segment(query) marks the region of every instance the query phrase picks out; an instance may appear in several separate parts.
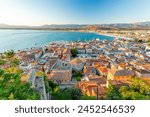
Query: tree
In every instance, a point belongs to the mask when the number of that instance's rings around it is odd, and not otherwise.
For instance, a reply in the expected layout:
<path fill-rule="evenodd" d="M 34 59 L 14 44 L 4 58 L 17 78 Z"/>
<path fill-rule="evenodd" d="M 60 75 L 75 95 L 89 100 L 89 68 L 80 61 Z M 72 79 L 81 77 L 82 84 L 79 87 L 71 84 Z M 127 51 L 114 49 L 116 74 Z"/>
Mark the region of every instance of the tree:
<path fill-rule="evenodd" d="M 73 69 L 72 74 L 72 78 L 75 79 L 77 80 L 75 81 L 81 81 L 81 79 L 83 76 L 82 72 L 80 71 L 81 72 L 77 71 L 74 71 Z"/>
<path fill-rule="evenodd" d="M 71 51 L 72 57 L 76 57 L 78 53 L 76 48 L 72 48 Z"/>
<path fill-rule="evenodd" d="M 5 100 L 9 99 L 13 100 L 11 99 L 20 100 L 35 100 L 40 99 L 40 97 L 38 93 L 33 89 L 31 87 L 30 83 L 22 84 L 20 80 L 21 76 L 20 78 L 21 75 L 18 73 L 10 73 L 3 70 L 0 70 L 0 77 L 2 77 L 2 79 L 0 81 L 0 98 L 1 100 L 5 99 Z"/>
<path fill-rule="evenodd" d="M 8 98 L 10 100 L 14 100 L 14 96 L 12 92 Z"/>
<path fill-rule="evenodd" d="M 52 99 L 57 100 L 71 100 L 71 96 L 70 91 L 69 93 L 67 89 L 62 89 L 64 90 L 60 90 L 54 91 L 52 93 Z"/>
<path fill-rule="evenodd" d="M 63 89 L 53 92 L 52 95 L 52 99 L 59 100 L 79 100 L 81 98 L 82 94 L 81 90 L 80 89 L 72 88 L 65 88 L 67 89 Z"/>
<path fill-rule="evenodd" d="M 7 50 L 9 51 L 5 52 L 5 56 L 8 58 L 10 58 L 14 57 L 15 53 L 13 50 Z"/>
<path fill-rule="evenodd" d="M 131 97 L 129 95 L 130 92 L 127 91 L 129 91 L 129 87 L 123 86 L 121 87 L 120 87 L 119 91 L 122 98 L 123 99 L 131 99 Z"/>
<path fill-rule="evenodd" d="M 71 93 L 71 98 L 74 100 L 79 100 L 82 95 L 82 93 L 80 89 L 74 88 L 69 90 L 72 90 L 70 91 Z"/>
<path fill-rule="evenodd" d="M 0 60 L 0 65 L 4 65 L 6 62 L 5 60 Z"/>
<path fill-rule="evenodd" d="M 111 85 L 110 85 L 107 92 L 106 97 L 106 99 L 111 100 L 120 100 L 121 98 L 119 92 L 116 88 L 115 86 Z"/>
<path fill-rule="evenodd" d="M 130 86 L 123 86 L 118 89 L 117 89 L 113 86 L 109 87 L 107 94 L 107 99 L 116 99 L 131 100 L 143 100 L 150 99 L 150 87 L 147 83 L 143 81 L 138 78 L 132 78 Z"/>
<path fill-rule="evenodd" d="M 58 85 L 52 81 L 50 79 L 48 82 L 50 88 L 53 90 L 58 87 Z"/>
<path fill-rule="evenodd" d="M 0 75 L 1 77 L 4 73 L 4 70 L 1 70 L 0 68 Z"/>
<path fill-rule="evenodd" d="M 97 99 L 96 96 L 90 96 L 84 95 L 82 96 L 81 96 L 80 100 L 96 100 Z"/>
<path fill-rule="evenodd" d="M 81 71 L 74 71 L 73 69 L 72 74 L 72 76 L 75 77 L 83 77 L 83 75 Z"/>
<path fill-rule="evenodd" d="M 5 71 L 9 73 L 16 73 L 20 74 L 23 73 L 23 70 L 22 70 L 17 67 L 11 67 L 5 70 Z"/>
<path fill-rule="evenodd" d="M 132 78 L 131 85 L 129 87 L 125 86 L 120 87 L 119 92 L 122 99 L 129 100 L 139 100 L 150 99 L 150 86 L 146 83 L 138 78 Z"/>
<path fill-rule="evenodd" d="M 19 64 L 20 60 L 15 58 L 15 60 L 14 58 L 11 62 L 11 66 L 13 67 L 17 67 Z"/>
<path fill-rule="evenodd" d="M 77 76 L 79 77 L 76 77 L 76 79 L 77 81 L 81 81 L 81 77 Z"/>

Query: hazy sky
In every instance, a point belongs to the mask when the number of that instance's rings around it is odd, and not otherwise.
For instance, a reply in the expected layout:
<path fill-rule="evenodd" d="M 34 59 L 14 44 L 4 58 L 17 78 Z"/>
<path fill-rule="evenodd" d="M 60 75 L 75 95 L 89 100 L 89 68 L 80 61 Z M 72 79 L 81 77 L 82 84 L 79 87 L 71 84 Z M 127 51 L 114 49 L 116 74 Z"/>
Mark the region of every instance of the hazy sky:
<path fill-rule="evenodd" d="M 0 23 L 3 23 L 17 25 L 32 25 L 53 24 L 93 24 L 112 23 L 116 23 L 146 21 L 150 21 L 150 0 L 0 0 Z"/>

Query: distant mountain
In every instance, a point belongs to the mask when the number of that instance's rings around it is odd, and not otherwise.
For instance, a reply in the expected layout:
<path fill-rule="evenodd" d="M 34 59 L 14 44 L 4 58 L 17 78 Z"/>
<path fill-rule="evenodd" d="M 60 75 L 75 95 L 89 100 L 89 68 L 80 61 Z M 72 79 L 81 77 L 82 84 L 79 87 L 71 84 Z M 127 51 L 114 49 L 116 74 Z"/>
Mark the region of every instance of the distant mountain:
<path fill-rule="evenodd" d="M 11 28 L 16 29 L 64 29 L 68 28 L 69 29 L 73 29 L 82 28 L 86 26 L 87 25 L 83 25 L 71 24 L 59 25 L 55 24 L 49 25 L 35 26 L 20 26 L 10 25 L 4 24 L 0 24 L 0 28 L 3 29 L 10 29 L 8 28 L 13 29 Z"/>
<path fill-rule="evenodd" d="M 0 28 L 2 29 L 5 28 L 3 29 L 7 28 L 5 29 L 10 28 L 29 28 L 29 26 L 18 26 L 5 24 L 0 24 Z"/>
<path fill-rule="evenodd" d="M 39 27 L 42 28 L 82 28 L 87 25 L 83 25 L 73 24 L 69 24 L 61 25 L 53 24 L 51 25 L 44 25 Z"/>
<path fill-rule="evenodd" d="M 130 23 L 123 23 L 109 24 L 101 24 L 100 26 L 110 27 L 123 28 L 127 29 L 125 28 L 130 29 L 150 29 L 150 21 L 146 22 L 142 22 Z"/>
<path fill-rule="evenodd" d="M 135 24 L 143 26 L 150 26 L 150 21 L 146 22 L 139 22 L 135 23 Z"/>
<path fill-rule="evenodd" d="M 0 29 L 89 29 L 89 27 L 91 28 L 93 26 L 98 28 L 96 29 L 150 29 L 150 21 L 146 22 L 142 22 L 130 23 L 121 23 L 107 24 L 103 24 L 91 25 L 87 25 L 71 24 L 66 24 L 62 25 L 56 24 L 49 25 L 35 26 L 20 26 L 10 25 L 4 24 L 0 24 Z"/>

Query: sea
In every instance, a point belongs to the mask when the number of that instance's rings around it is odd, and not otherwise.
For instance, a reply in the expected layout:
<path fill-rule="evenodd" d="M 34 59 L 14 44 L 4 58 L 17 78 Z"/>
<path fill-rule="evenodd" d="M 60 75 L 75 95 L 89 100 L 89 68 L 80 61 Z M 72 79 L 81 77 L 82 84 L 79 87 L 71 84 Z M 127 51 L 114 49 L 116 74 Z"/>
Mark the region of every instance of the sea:
<path fill-rule="evenodd" d="M 7 30 L 9 29 L 2 30 L 1 28 L 0 33 L 0 53 L 2 53 L 8 50 L 14 49 L 12 50 L 16 51 L 39 46 L 38 47 L 47 45 L 51 42 L 72 41 L 70 42 L 77 41 L 86 41 L 95 39 L 104 40 L 110 40 L 110 41 L 114 39 L 114 37 L 104 35 L 96 34 L 98 33 L 80 32 L 75 32 L 59 31 L 55 31 L 37 30 Z"/>

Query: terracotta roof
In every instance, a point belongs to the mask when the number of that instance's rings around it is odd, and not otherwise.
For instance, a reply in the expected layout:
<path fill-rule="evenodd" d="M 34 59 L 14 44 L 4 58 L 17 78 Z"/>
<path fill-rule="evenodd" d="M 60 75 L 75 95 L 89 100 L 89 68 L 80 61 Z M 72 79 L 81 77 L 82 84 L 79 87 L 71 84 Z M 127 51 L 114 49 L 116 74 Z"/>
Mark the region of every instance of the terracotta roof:
<path fill-rule="evenodd" d="M 95 72 L 95 68 L 92 66 L 87 66 L 85 67 L 84 68 L 84 74 L 96 73 Z"/>
<path fill-rule="evenodd" d="M 92 90 L 93 90 L 96 95 L 97 93 L 97 86 L 98 88 L 99 95 L 101 95 L 105 94 L 106 90 L 101 86 L 96 83 L 98 82 L 92 81 L 80 81 L 82 82 L 78 82 L 78 87 L 82 89 L 80 90 L 83 90 L 85 94 L 86 93 L 88 92 L 85 92 L 85 88 L 86 90 L 87 91 L 90 93 L 90 96 L 93 96 L 92 93 L 93 95 Z"/>
<path fill-rule="evenodd" d="M 99 67 L 97 68 L 100 72 L 104 73 L 108 73 L 108 69 L 105 67 Z"/>
<path fill-rule="evenodd" d="M 100 85 L 101 84 L 106 84 L 106 79 L 104 77 L 96 75 L 87 75 L 89 76 L 85 76 L 90 80 L 88 81 L 94 81 Z"/>
<path fill-rule="evenodd" d="M 98 86 L 98 94 L 100 95 L 104 95 L 106 93 L 106 89 L 104 87 L 100 86 Z M 94 92 L 97 94 L 97 88 L 95 87 L 93 87 Z"/>
<path fill-rule="evenodd" d="M 51 59 L 47 62 L 46 63 L 44 66 L 46 67 L 47 66 L 51 68 L 57 61 L 57 59 Z"/>
<path fill-rule="evenodd" d="M 133 68 L 133 70 L 141 73 L 142 74 L 150 74 L 150 71 L 142 69 L 139 69 Z"/>
<path fill-rule="evenodd" d="M 95 68 L 100 66 L 100 63 L 98 62 L 93 62 L 93 64 Z"/>
<path fill-rule="evenodd" d="M 52 71 L 49 76 L 49 79 L 52 80 L 71 80 L 72 73 L 70 72 L 72 71 L 66 70 L 60 70 L 56 71 Z"/>
<path fill-rule="evenodd" d="M 116 70 L 115 76 L 130 76 L 134 74 L 133 71 L 127 70 L 118 70 L 117 72 Z"/>
<path fill-rule="evenodd" d="M 97 86 L 97 83 L 94 81 L 80 81 L 82 82 L 78 82 L 78 86 L 81 87 L 86 87 L 90 86 L 95 87 Z"/>
<path fill-rule="evenodd" d="M 78 58 L 77 58 L 74 59 L 69 62 L 73 64 L 80 64 L 84 62 L 80 59 Z"/>
<path fill-rule="evenodd" d="M 119 70 L 113 69 L 115 70 L 110 70 L 111 73 L 115 76 L 130 76 L 134 75 L 134 72 L 130 70 L 125 69 L 121 70 Z"/>

